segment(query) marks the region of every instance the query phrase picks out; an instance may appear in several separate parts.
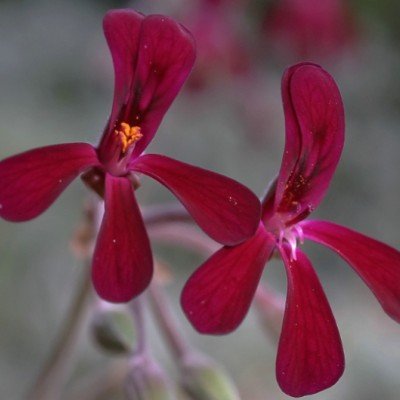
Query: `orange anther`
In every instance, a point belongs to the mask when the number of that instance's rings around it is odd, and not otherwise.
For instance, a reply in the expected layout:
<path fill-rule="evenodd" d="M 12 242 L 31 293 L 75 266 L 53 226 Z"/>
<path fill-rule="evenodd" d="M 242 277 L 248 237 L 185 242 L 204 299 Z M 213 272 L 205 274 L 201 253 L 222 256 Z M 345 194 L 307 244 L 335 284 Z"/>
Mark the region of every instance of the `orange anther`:
<path fill-rule="evenodd" d="M 126 152 L 130 146 L 139 140 L 144 136 L 141 132 L 141 128 L 138 126 L 131 126 L 127 123 L 123 122 L 120 125 L 119 129 L 115 129 L 115 134 L 118 135 L 121 141 L 122 147 L 122 153 L 126 153 Z"/>

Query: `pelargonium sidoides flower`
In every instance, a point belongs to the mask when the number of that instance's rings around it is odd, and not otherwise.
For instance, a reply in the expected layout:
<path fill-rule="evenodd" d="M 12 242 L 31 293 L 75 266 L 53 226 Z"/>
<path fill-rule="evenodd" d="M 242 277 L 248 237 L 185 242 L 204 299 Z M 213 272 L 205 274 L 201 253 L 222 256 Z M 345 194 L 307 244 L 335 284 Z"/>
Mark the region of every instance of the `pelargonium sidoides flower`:
<path fill-rule="evenodd" d="M 203 89 L 210 84 L 210 82 L 228 78 L 232 79 L 245 76 L 249 73 L 251 61 L 250 54 L 246 41 L 242 34 L 232 20 L 235 12 L 244 13 L 240 4 L 232 4 L 231 0 L 227 2 L 224 0 L 203 0 L 198 3 L 194 2 L 189 9 L 185 19 L 186 23 L 196 40 L 197 50 L 197 62 L 188 82 L 189 88 L 194 90 Z M 207 25 L 207 29 L 203 28 Z"/>
<path fill-rule="evenodd" d="M 115 87 L 112 111 L 98 147 L 85 143 L 62 144 L 38 148 L 0 161 L 0 216 L 7 220 L 16 222 L 29 220 L 44 212 L 78 174 L 85 172 L 84 180 L 104 195 L 105 211 L 94 254 L 92 273 L 94 286 L 101 297 L 111 302 L 125 302 L 142 292 L 151 280 L 153 265 L 150 244 L 134 192 L 137 181 L 137 174 L 146 174 L 157 180 L 171 190 L 183 204 L 201 228 L 216 241 L 226 245 L 237 244 L 251 236 L 257 228 L 259 216 L 259 201 L 249 190 L 232 179 L 159 155 L 143 153 L 153 138 L 166 112 L 182 86 L 191 70 L 195 59 L 195 47 L 191 35 L 184 27 L 167 17 L 156 15 L 144 16 L 132 10 L 112 10 L 104 17 L 104 32 L 111 51 L 115 72 Z"/>
<path fill-rule="evenodd" d="M 326 0 L 322 1 L 306 0 L 279 0 L 274 3 L 267 13 L 264 20 L 264 29 L 266 38 L 278 46 L 294 53 L 295 56 L 308 57 L 333 57 L 345 48 L 355 44 L 356 34 L 355 22 L 348 6 L 348 2 L 341 0 Z"/>
<path fill-rule="evenodd" d="M 189 279 L 182 293 L 182 306 L 188 318 L 199 332 L 211 334 L 226 334 L 237 328 L 247 314 L 265 265 L 275 250 L 279 252 L 286 268 L 288 283 L 286 307 L 277 356 L 277 379 L 283 391 L 290 395 L 297 397 L 315 393 L 332 386 L 342 375 L 344 368 L 344 356 L 340 336 L 331 310 L 318 278 L 308 258 L 298 247 L 298 242 L 306 238 L 325 245 L 335 251 L 346 260 L 370 288 L 388 315 L 400 323 L 400 252 L 389 246 L 344 227 L 325 221 L 304 220 L 323 199 L 339 160 L 344 142 L 344 112 L 340 93 L 332 77 L 319 66 L 307 62 L 290 67 L 283 76 L 282 91 L 286 125 L 286 145 L 279 174 L 263 200 L 260 224 L 254 237 L 236 246 L 222 248 L 204 263 Z"/>

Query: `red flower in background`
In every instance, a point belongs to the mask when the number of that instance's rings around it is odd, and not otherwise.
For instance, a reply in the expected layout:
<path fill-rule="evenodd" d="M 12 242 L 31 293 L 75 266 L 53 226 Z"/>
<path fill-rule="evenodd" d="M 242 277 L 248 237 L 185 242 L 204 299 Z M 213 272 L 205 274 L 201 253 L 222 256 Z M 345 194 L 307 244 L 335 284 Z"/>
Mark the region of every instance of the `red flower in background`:
<path fill-rule="evenodd" d="M 341 0 L 278 0 L 274 6 L 269 10 L 264 21 L 264 29 L 267 39 L 279 46 L 304 58 L 312 57 L 310 58 L 333 56 L 354 40 L 355 32 L 354 22 L 351 14 L 345 1 Z"/>
<path fill-rule="evenodd" d="M 233 331 L 241 323 L 248 311 L 265 265 L 275 250 L 279 252 L 286 268 L 288 283 L 286 307 L 276 363 L 278 382 L 285 393 L 297 397 L 318 392 L 333 385 L 342 375 L 344 368 L 344 357 L 340 336 L 331 310 L 323 290 L 308 258 L 297 246 L 297 242 L 306 238 L 325 245 L 335 251 L 346 260 L 372 290 L 386 312 L 395 320 L 400 321 L 400 253 L 391 247 L 344 227 L 325 221 L 304 220 L 322 200 L 334 173 L 342 151 L 344 140 L 344 113 L 340 93 L 332 77 L 316 64 L 302 63 L 289 68 L 283 76 L 282 91 L 286 125 L 286 144 L 279 175 L 263 200 L 261 221 L 256 235 L 238 246 L 221 248 L 191 276 L 182 293 L 182 306 L 188 318 L 199 332 L 211 334 L 223 334 Z"/>
<path fill-rule="evenodd" d="M 191 7 L 185 18 L 185 22 L 196 40 L 197 57 L 196 64 L 188 82 L 188 88 L 195 90 L 202 89 L 211 82 L 215 81 L 219 81 L 227 78 L 243 76 L 249 72 L 251 63 L 250 56 L 250 52 L 246 42 L 236 23 L 235 14 L 237 11 L 242 15 L 242 7 L 237 0 L 200 0 Z"/>
<path fill-rule="evenodd" d="M 153 267 L 151 250 L 148 237 L 133 190 L 137 185 L 137 174 L 146 174 L 159 181 L 175 194 L 203 230 L 218 242 L 228 245 L 238 244 L 253 234 L 257 228 L 259 216 L 259 202 L 255 195 L 239 183 L 217 174 L 160 155 L 142 154 L 153 138 L 166 112 L 192 69 L 195 58 L 194 44 L 190 33 L 180 25 L 167 17 L 156 15 L 146 17 L 131 10 L 115 10 L 107 13 L 104 19 L 104 30 L 112 55 L 115 72 L 115 91 L 111 114 L 98 147 L 83 143 L 63 144 L 39 148 L 11 157 L 0 162 L 0 216 L 11 221 L 25 221 L 36 217 L 49 207 L 74 178 L 86 171 L 85 178 L 96 190 L 104 195 L 105 211 L 94 254 L 92 274 L 95 288 L 101 297 L 111 302 L 125 302 L 140 294 L 150 282 Z"/>

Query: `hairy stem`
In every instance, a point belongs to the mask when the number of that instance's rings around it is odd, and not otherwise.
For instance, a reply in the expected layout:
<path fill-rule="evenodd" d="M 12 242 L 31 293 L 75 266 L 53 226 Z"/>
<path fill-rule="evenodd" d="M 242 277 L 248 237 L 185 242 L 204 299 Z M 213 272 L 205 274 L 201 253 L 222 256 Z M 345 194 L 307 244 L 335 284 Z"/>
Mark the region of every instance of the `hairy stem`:
<path fill-rule="evenodd" d="M 90 279 L 89 266 L 85 266 L 84 275 L 80 286 L 76 292 L 74 299 L 61 330 L 61 333 L 51 353 L 37 379 L 28 397 L 31 400 L 55 400 L 60 397 L 63 381 L 68 369 L 71 359 L 73 348 L 88 309 L 90 295 L 91 293 L 91 283 Z"/>
<path fill-rule="evenodd" d="M 147 226 L 168 222 L 191 222 L 192 218 L 185 208 L 179 203 L 171 203 L 169 204 L 155 205 L 151 206 L 147 206 L 142 208 L 142 214 L 145 222 Z"/>
<path fill-rule="evenodd" d="M 68 373 L 72 354 L 78 338 L 81 327 L 89 308 L 91 291 L 90 266 L 93 244 L 99 228 L 102 216 L 102 207 L 100 202 L 92 198 L 85 206 L 85 219 L 82 227 L 77 233 L 79 243 L 74 243 L 73 247 L 78 256 L 84 260 L 85 267 L 81 283 L 74 296 L 71 305 L 61 329 L 59 336 L 46 362 L 27 397 L 30 400 L 55 400 L 60 398 L 65 379 Z M 191 221 L 191 217 L 183 207 L 178 204 L 167 204 L 147 207 L 143 209 L 143 216 L 145 223 L 151 226 L 169 222 L 186 221 Z"/>
<path fill-rule="evenodd" d="M 103 209 L 99 201 L 91 197 L 85 204 L 84 211 L 84 218 L 81 225 L 76 231 L 72 244 L 72 248 L 77 258 L 83 259 L 84 268 L 82 274 L 81 282 L 75 293 L 71 305 L 63 323 L 60 333 L 52 350 L 47 360 L 31 390 L 28 396 L 28 400 L 55 400 L 60 398 L 65 379 L 69 371 L 69 368 L 72 360 L 73 350 L 78 339 L 81 328 L 89 309 L 91 293 L 91 276 L 90 272 L 91 258 L 94 240 L 102 217 Z"/>
<path fill-rule="evenodd" d="M 196 228 L 186 223 L 179 223 L 176 222 L 172 223 L 166 223 L 150 226 L 148 230 L 150 237 L 155 240 L 170 245 L 176 245 L 192 251 L 207 257 L 217 250 L 221 246 L 219 245 Z"/>
<path fill-rule="evenodd" d="M 285 297 L 281 294 L 277 292 L 267 285 L 260 283 L 257 288 L 254 304 L 262 326 L 267 335 L 275 342 L 279 339 L 282 323 L 285 307 Z"/>
<path fill-rule="evenodd" d="M 169 348 L 177 361 L 181 360 L 191 350 L 188 344 L 180 333 L 179 328 L 170 311 L 167 297 L 164 293 L 162 287 L 156 283 L 152 283 L 148 291 L 150 298 L 153 311 L 156 321 L 162 332 L 163 336 L 167 343 Z"/>
<path fill-rule="evenodd" d="M 144 304 L 142 296 L 140 296 L 132 301 L 130 304 L 130 308 L 132 313 L 136 334 L 136 340 L 137 344 L 134 350 L 132 355 L 133 357 L 138 356 L 145 356 L 148 350 L 146 333 L 144 313 L 143 306 L 144 308 Z"/>
<path fill-rule="evenodd" d="M 118 360 L 116 361 L 112 361 L 106 368 L 102 367 L 84 378 L 80 384 L 72 389 L 65 399 L 69 400 L 93 400 L 104 399 L 112 396 L 115 392 L 120 391 L 129 370 L 129 363 L 125 360 Z"/>

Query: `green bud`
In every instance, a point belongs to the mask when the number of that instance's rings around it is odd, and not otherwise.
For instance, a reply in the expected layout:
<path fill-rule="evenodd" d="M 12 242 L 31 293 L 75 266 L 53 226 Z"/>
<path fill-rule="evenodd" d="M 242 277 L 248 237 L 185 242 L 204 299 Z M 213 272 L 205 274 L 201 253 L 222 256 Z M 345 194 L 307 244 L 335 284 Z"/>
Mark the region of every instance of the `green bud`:
<path fill-rule="evenodd" d="M 181 369 L 181 385 L 185 392 L 194 400 L 240 400 L 238 392 L 230 377 L 226 373 L 216 362 L 209 358 L 199 354 L 190 354 L 182 360 Z"/>
<path fill-rule="evenodd" d="M 93 318 L 91 324 L 91 329 L 95 342 L 102 349 L 109 353 L 116 354 L 126 354 L 131 352 L 135 341 L 135 331 L 132 319 L 129 313 L 123 310 L 115 309 L 110 310 L 102 310 L 96 313 Z"/>
<path fill-rule="evenodd" d="M 127 377 L 126 384 L 126 391 L 127 399 L 132 400 L 176 400 L 176 396 L 174 396 L 169 382 L 163 371 L 156 362 L 148 357 L 138 356 L 132 361 L 132 365 Z"/>

